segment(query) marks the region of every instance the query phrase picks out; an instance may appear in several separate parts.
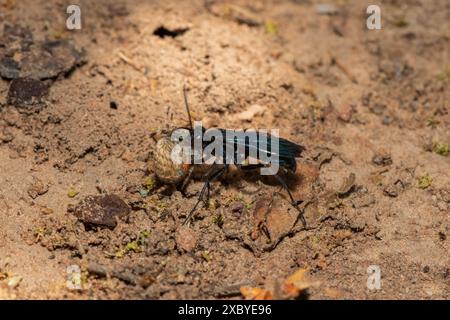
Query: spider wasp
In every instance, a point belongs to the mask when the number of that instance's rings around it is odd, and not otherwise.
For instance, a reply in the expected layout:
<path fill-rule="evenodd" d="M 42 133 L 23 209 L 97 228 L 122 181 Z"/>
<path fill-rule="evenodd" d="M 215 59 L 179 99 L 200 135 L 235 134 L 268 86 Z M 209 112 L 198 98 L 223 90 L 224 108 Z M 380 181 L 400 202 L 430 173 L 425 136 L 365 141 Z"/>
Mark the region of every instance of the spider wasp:
<path fill-rule="evenodd" d="M 174 161 L 174 152 L 177 142 L 172 135 L 175 130 L 183 129 L 191 142 L 187 147 L 194 148 L 194 140 L 199 139 L 202 147 L 206 148 L 212 142 L 204 140 L 202 136 L 206 131 L 203 127 L 199 128 L 194 127 L 189 108 L 185 85 L 183 91 L 184 102 L 190 126 L 174 129 L 171 134 L 162 136 L 157 142 L 154 154 L 155 166 L 155 173 L 158 180 L 164 184 L 173 184 L 185 195 L 185 190 L 194 173 L 198 171 L 206 171 L 203 175 L 204 184 L 200 192 L 196 203 L 187 216 L 183 224 L 188 224 L 192 218 L 196 209 L 205 196 L 209 201 L 211 183 L 226 173 L 230 164 L 234 164 L 239 170 L 246 171 L 265 168 L 269 165 L 264 159 L 270 158 L 283 173 L 296 173 L 296 162 L 295 158 L 300 157 L 305 148 L 300 145 L 283 138 L 275 137 L 279 148 L 271 148 L 271 143 L 274 139 L 274 135 L 266 134 L 262 140 L 260 131 L 256 131 L 256 139 L 251 139 L 247 136 L 239 137 L 228 133 L 235 130 L 223 129 L 215 129 L 226 138 L 221 142 L 224 152 L 227 147 L 234 151 L 229 160 L 224 163 L 206 165 L 194 163 L 195 150 L 192 154 L 192 158 L 182 161 Z M 273 176 L 288 194 L 291 201 L 291 205 L 299 211 L 299 216 L 305 228 L 307 223 L 299 206 L 303 201 L 295 201 L 286 182 L 278 172 L 274 172 Z M 249 164 L 247 160 L 252 151 L 258 155 L 255 163 Z M 238 158 L 245 161 L 237 161 Z"/>

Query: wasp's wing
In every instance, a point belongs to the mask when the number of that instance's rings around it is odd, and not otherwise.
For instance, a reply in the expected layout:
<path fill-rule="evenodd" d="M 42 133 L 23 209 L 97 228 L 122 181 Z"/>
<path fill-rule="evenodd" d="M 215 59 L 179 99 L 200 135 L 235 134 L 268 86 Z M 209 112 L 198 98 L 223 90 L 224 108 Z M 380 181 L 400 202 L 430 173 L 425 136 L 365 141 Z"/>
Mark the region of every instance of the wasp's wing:
<path fill-rule="evenodd" d="M 232 132 L 228 132 L 228 130 L 222 129 L 222 132 L 224 136 L 224 155 L 226 146 L 228 145 L 234 148 L 232 150 L 238 151 L 240 146 L 245 153 L 244 159 L 252 155 L 258 155 L 259 160 L 264 155 L 266 159 L 270 158 L 272 162 L 277 161 L 280 166 L 286 167 L 295 172 L 296 165 L 295 158 L 300 157 L 302 152 L 304 151 L 304 147 L 283 138 L 278 138 L 278 151 L 274 148 L 272 146 L 273 139 L 271 135 L 265 133 L 265 140 L 261 133 L 257 133 L 252 139 L 250 133 L 246 133 L 242 135 L 237 135 Z"/>

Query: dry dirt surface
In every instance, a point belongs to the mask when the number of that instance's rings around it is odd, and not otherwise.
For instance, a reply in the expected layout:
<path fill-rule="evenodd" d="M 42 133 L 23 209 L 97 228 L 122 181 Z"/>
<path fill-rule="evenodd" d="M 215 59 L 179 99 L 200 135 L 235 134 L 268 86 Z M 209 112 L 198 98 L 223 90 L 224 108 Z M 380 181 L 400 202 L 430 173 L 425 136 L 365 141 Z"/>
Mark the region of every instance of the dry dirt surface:
<path fill-rule="evenodd" d="M 280 283 L 299 270 L 309 277 L 300 297 L 312 299 L 450 299 L 450 89 L 450 2 L 443 0 L 380 1 L 382 30 L 366 29 L 366 2 L 346 0 L 321 2 L 311 0 L 271 1 L 80 1 L 82 29 L 69 31 L 66 27 L 68 1 L 34 1 L 0 0 L 0 277 L 0 299 L 177 299 L 280 298 Z M 195 180 L 187 188 L 187 196 L 154 180 L 154 143 L 160 132 L 188 124 L 181 91 L 185 84 L 193 117 L 209 127 L 280 129 L 280 135 L 306 147 L 303 157 L 298 159 L 296 176 L 289 179 L 293 195 L 304 202 L 307 229 L 303 227 L 285 193 L 276 185 L 249 173 L 242 175 L 235 171 L 213 184 L 210 201 L 201 207 L 188 227 L 181 226 L 203 183 Z M 369 265 L 382 273 L 379 289 L 367 287 Z M 258 288 L 271 293 L 251 296 Z"/>

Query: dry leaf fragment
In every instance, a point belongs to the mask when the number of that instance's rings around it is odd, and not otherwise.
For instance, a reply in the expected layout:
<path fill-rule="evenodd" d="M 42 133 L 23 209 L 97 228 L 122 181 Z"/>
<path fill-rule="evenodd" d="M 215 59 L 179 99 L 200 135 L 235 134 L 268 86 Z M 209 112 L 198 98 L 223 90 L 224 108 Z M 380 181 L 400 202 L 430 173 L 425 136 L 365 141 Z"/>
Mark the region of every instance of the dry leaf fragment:
<path fill-rule="evenodd" d="M 260 105 L 254 104 L 256 105 L 251 105 L 247 110 L 237 114 L 238 115 L 236 115 L 239 120 L 246 121 L 251 121 L 254 117 L 259 115 L 263 115 L 266 109 L 266 107 Z"/>
<path fill-rule="evenodd" d="M 351 191 L 355 184 L 355 181 L 356 177 L 354 173 L 350 173 L 350 175 L 346 178 L 345 178 L 341 187 L 338 191 L 338 195 L 343 196 L 347 194 Z"/>
<path fill-rule="evenodd" d="M 269 291 L 265 289 L 261 288 L 244 286 L 240 288 L 240 291 L 243 297 L 247 300 L 272 300 L 273 298 L 273 294 Z"/>
<path fill-rule="evenodd" d="M 304 268 L 300 268 L 294 273 L 283 281 L 281 282 L 276 282 L 274 287 L 269 287 L 270 289 L 246 286 L 241 286 L 240 291 L 243 297 L 247 300 L 261 300 L 284 299 L 292 299 L 297 298 L 309 288 L 320 284 L 316 281 L 312 281 L 308 279 L 307 274 L 309 270 Z"/>
<path fill-rule="evenodd" d="M 285 280 L 282 286 L 282 291 L 286 298 L 294 298 L 299 296 L 303 291 L 307 289 L 311 286 L 311 282 L 307 279 L 306 275 L 309 270 L 301 268 L 294 273 Z"/>

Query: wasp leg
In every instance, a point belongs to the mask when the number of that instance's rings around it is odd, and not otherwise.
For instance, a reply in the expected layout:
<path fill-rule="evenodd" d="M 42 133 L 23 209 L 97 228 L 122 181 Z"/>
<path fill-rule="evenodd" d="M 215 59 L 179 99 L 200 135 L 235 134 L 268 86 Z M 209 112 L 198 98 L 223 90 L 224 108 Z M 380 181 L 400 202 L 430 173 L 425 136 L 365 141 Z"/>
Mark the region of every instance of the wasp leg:
<path fill-rule="evenodd" d="M 209 204 L 210 196 L 210 192 L 211 186 L 210 188 L 210 183 L 208 183 L 206 194 L 206 198 L 204 202 L 205 206 L 208 206 Z"/>
<path fill-rule="evenodd" d="M 206 181 L 200 193 L 197 201 L 193 208 L 192 208 L 190 212 L 183 223 L 183 225 L 187 225 L 191 219 L 197 207 L 200 203 L 201 202 L 204 195 L 205 191 L 209 184 L 209 181 Z"/>
<path fill-rule="evenodd" d="M 194 168 L 192 165 L 190 169 L 189 167 L 189 171 L 187 176 L 184 181 L 183 181 L 178 189 L 181 193 L 183 196 L 187 198 L 188 196 L 186 192 L 186 189 L 191 179 L 194 169 Z"/>
<path fill-rule="evenodd" d="M 215 172 L 213 172 L 214 168 L 212 169 L 211 170 L 207 176 L 209 176 L 203 186 L 201 191 L 200 192 L 198 199 L 196 203 L 188 215 L 183 223 L 183 225 L 187 225 L 193 216 L 194 213 L 198 206 L 202 200 L 206 191 L 208 190 L 208 198 L 209 196 L 210 183 L 212 182 L 221 176 L 226 171 L 228 166 L 226 164 L 225 166 Z"/>
<path fill-rule="evenodd" d="M 211 178 L 209 178 L 209 182 L 211 182 L 214 180 L 218 179 L 227 171 L 228 167 L 227 163 L 225 166 L 219 169 L 212 175 L 211 174 Z M 208 183 L 206 192 L 207 192 L 206 196 L 205 205 L 208 205 L 210 198 L 210 191 L 211 187 L 210 183 Z M 208 176 L 207 174 L 206 176 Z"/>
<path fill-rule="evenodd" d="M 299 203 L 300 205 L 303 201 L 302 200 L 298 201 L 294 200 L 294 199 L 286 183 L 279 175 L 275 174 L 274 176 L 279 182 L 282 186 L 287 192 L 289 196 L 291 201 L 291 205 L 296 208 L 299 212 L 300 216 L 299 216 L 301 220 L 304 227 L 306 228 L 306 221 L 304 217 L 304 213 L 302 209 L 299 208 Z"/>

